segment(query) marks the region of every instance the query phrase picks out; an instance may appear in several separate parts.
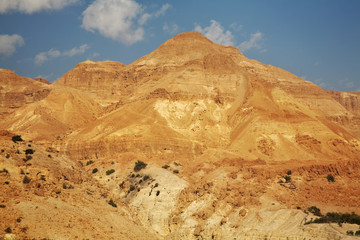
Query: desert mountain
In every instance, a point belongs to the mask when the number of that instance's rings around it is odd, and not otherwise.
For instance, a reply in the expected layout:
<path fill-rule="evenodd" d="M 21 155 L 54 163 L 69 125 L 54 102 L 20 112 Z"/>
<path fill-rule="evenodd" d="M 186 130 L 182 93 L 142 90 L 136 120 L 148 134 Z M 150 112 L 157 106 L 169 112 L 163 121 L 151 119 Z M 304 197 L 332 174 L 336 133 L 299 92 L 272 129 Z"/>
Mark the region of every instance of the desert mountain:
<path fill-rule="evenodd" d="M 2 106 L 8 110 L 12 106 L 6 94 L 13 92 L 27 96 L 22 89 L 31 89 L 32 84 L 48 94 L 27 101 L 22 100 L 13 111 L 4 112 L 0 119 L 4 137 L 1 143 L 4 150 L 0 159 L 8 171 L 0 176 L 7 182 L 6 193 L 12 196 L 11 187 L 22 193 L 17 195 L 19 202 L 25 201 L 28 206 L 34 206 L 40 202 L 48 207 L 60 204 L 65 209 L 72 209 L 69 205 L 80 207 L 82 198 L 88 214 L 81 215 L 73 224 L 81 226 L 56 237 L 105 238 L 117 238 L 117 234 L 105 226 L 113 219 L 107 216 L 98 223 L 108 230 L 100 234 L 99 229 L 89 228 L 90 234 L 78 236 L 84 218 L 91 218 L 86 224 L 97 225 L 94 215 L 101 211 L 114 217 L 117 222 L 132 221 L 137 224 L 127 229 L 122 223 L 116 229 L 121 233 L 129 232 L 128 239 L 150 238 L 167 239 L 254 239 L 270 237 L 277 239 L 291 237 L 298 239 L 337 239 L 345 237 L 346 231 L 355 231 L 355 226 L 344 221 L 343 225 L 310 223 L 317 205 L 323 212 L 353 212 L 360 215 L 360 129 L 359 94 L 327 91 L 284 70 L 249 59 L 235 48 L 215 44 L 199 33 L 182 33 L 167 41 L 156 50 L 128 65 L 111 61 L 99 62 L 87 61 L 79 64 L 54 84 L 19 77 L 7 70 L 0 72 L 2 81 Z M 7 131 L 22 135 L 39 149 L 38 159 L 21 162 L 20 154 L 26 146 L 10 141 L 12 134 Z M 20 224 L 14 222 L 14 232 L 20 236 L 52 238 L 63 228 L 48 226 L 50 233 L 41 235 L 40 225 L 27 223 L 28 231 L 24 234 L 19 231 Z M 37 173 L 45 171 L 55 186 L 70 184 L 76 188 L 59 192 L 47 186 L 40 197 L 35 190 L 37 182 L 43 185 Z M 33 218 L 14 201 L 9 203 L 7 221 L 20 212 L 25 220 Z M 27 176 L 37 180 L 29 185 L 24 183 L 19 168 Z M 67 222 L 66 210 L 59 213 Z M 118 203 L 116 210 L 106 202 Z M 48 160 L 46 151 L 55 156 Z M 37 200 L 28 200 L 35 194 Z M 3 192 L 2 199 L 9 199 Z M 93 209 L 90 204 L 99 204 Z"/>

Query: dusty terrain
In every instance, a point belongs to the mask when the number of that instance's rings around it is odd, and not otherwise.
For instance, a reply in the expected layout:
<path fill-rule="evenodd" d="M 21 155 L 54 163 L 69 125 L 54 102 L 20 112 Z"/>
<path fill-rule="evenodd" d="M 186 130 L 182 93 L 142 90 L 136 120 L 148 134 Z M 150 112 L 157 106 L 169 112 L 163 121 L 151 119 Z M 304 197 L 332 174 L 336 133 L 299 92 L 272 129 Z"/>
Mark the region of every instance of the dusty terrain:
<path fill-rule="evenodd" d="M 22 78 L 9 70 L 0 70 L 0 136 L 0 182 L 1 186 L 0 197 L 0 237 L 7 239 L 27 238 L 74 239 L 287 239 L 352 239 L 345 232 L 360 230 L 358 225 L 346 223 L 304 224 L 318 217 L 307 211 L 310 206 L 318 206 L 322 214 L 332 212 L 360 214 L 360 94 L 327 91 L 284 70 L 247 58 L 235 48 L 217 45 L 198 33 L 182 33 L 167 41 L 154 51 L 129 65 L 115 62 L 82 62 L 52 85 L 41 79 Z M 134 165 L 139 161 L 147 163 L 145 168 L 135 172 Z M 13 135 L 21 135 L 24 141 L 12 142 Z M 26 149 L 36 150 L 31 155 Z M 327 180 L 330 174 L 335 181 Z"/>

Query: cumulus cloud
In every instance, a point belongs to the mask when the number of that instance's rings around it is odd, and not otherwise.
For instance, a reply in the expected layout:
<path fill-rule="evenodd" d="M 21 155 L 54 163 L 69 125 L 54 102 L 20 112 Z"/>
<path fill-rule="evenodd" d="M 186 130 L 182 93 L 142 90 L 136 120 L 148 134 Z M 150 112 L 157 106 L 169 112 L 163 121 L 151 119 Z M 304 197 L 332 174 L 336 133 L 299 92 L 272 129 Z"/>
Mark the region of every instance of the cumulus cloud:
<path fill-rule="evenodd" d="M 29 14 L 42 11 L 45 10 L 59 10 L 69 5 L 71 5 L 79 1 L 80 0 L 0 0 L 0 13 L 6 13 L 15 11 L 17 12 L 21 12 Z"/>
<path fill-rule="evenodd" d="M 144 28 L 142 27 L 149 19 L 158 17 L 165 14 L 170 5 L 165 3 L 160 9 L 154 13 L 144 13 L 144 7 L 133 0 L 96 0 L 83 12 L 82 27 L 86 30 L 92 32 L 98 32 L 104 36 L 125 44 L 131 45 L 144 39 Z"/>
<path fill-rule="evenodd" d="M 214 20 L 211 20 L 211 25 L 207 27 L 203 28 L 199 25 L 195 25 L 195 29 L 194 30 L 201 33 L 208 38 L 214 42 L 218 44 L 225 45 L 227 46 L 234 45 L 234 37 L 232 33 L 228 30 L 225 31 L 223 27 L 222 27 L 220 23 Z"/>
<path fill-rule="evenodd" d="M 170 25 L 167 23 L 165 23 L 163 27 L 163 30 L 168 33 L 172 35 L 176 34 L 179 30 L 179 26 L 176 24 L 170 24 Z"/>
<path fill-rule="evenodd" d="M 3 34 L 4 35 L 0 35 L 0 55 L 2 55 L 6 57 L 11 56 L 16 50 L 16 48 L 21 46 L 25 43 L 23 38 L 20 35 L 16 34 L 11 35 Z"/>
<path fill-rule="evenodd" d="M 72 57 L 72 56 L 84 54 L 85 52 L 89 47 L 87 44 L 84 44 L 77 48 L 75 47 L 70 50 L 62 52 L 58 50 L 52 48 L 46 52 L 41 52 L 35 56 L 35 64 L 37 65 L 41 65 L 45 62 L 55 58 L 62 57 L 60 56 Z"/>
<path fill-rule="evenodd" d="M 242 42 L 238 47 L 238 49 L 242 52 L 246 51 L 250 49 L 255 48 L 259 49 L 261 48 L 261 44 L 260 43 L 263 38 L 263 34 L 261 32 L 258 32 L 251 34 L 250 40 Z"/>

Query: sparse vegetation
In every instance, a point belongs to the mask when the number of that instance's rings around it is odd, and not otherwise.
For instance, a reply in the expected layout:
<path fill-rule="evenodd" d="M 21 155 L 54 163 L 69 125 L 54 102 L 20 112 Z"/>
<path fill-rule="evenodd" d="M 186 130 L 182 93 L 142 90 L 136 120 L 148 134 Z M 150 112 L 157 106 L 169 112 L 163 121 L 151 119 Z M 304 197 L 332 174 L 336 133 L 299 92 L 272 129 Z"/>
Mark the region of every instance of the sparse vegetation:
<path fill-rule="evenodd" d="M 7 227 L 5 230 L 6 233 L 12 233 L 12 231 L 10 227 Z"/>
<path fill-rule="evenodd" d="M 96 169 L 95 167 L 92 171 L 93 174 L 97 173 L 98 171 L 97 167 Z"/>
<path fill-rule="evenodd" d="M 308 208 L 308 210 L 311 214 L 312 213 L 317 216 L 322 216 L 320 209 L 315 206 L 312 206 Z"/>
<path fill-rule="evenodd" d="M 29 177 L 25 175 L 23 179 L 23 183 L 26 184 L 30 183 L 31 179 L 30 177 L 29 179 Z"/>
<path fill-rule="evenodd" d="M 129 190 L 131 191 L 135 190 L 135 186 L 131 185 Z"/>
<path fill-rule="evenodd" d="M 6 205 L 0 204 L 0 208 L 6 208 Z"/>
<path fill-rule="evenodd" d="M 340 225 L 342 225 L 342 223 L 347 223 L 360 225 L 360 216 L 354 213 L 354 212 L 350 214 L 348 213 L 341 214 L 341 213 L 328 212 L 325 216 L 322 216 L 320 213 L 320 218 L 315 219 L 307 223 L 307 224 L 314 223 L 337 223 Z"/>
<path fill-rule="evenodd" d="M 291 169 L 290 171 L 289 169 L 287 172 L 287 175 L 291 175 L 292 173 Z"/>
<path fill-rule="evenodd" d="M 8 152 L 6 155 L 7 160 L 9 157 L 10 159 L 10 154 Z"/>
<path fill-rule="evenodd" d="M 150 177 L 147 175 L 146 174 L 143 178 L 143 181 L 145 181 L 149 179 Z"/>
<path fill-rule="evenodd" d="M 172 171 L 174 172 L 172 173 L 178 174 L 180 172 L 176 169 Z"/>
<path fill-rule="evenodd" d="M 12 141 L 15 143 L 19 141 L 23 141 L 23 140 L 20 135 L 15 135 L 12 137 Z"/>
<path fill-rule="evenodd" d="M 351 230 L 350 230 L 345 233 L 348 235 L 353 236 L 354 234 L 355 233 Z"/>
<path fill-rule="evenodd" d="M 109 175 L 115 172 L 115 170 L 113 169 L 108 170 L 106 171 L 106 175 Z"/>
<path fill-rule="evenodd" d="M 45 181 L 46 181 L 45 175 L 41 175 L 40 180 Z"/>
<path fill-rule="evenodd" d="M 355 236 L 360 236 L 360 230 L 358 230 L 355 232 Z"/>
<path fill-rule="evenodd" d="M 167 169 L 170 167 L 170 166 L 166 164 L 167 165 L 163 165 L 162 168 Z"/>
<path fill-rule="evenodd" d="M 155 183 L 154 188 L 158 187 L 160 185 L 157 183 Z"/>
<path fill-rule="evenodd" d="M 335 179 L 332 174 L 328 174 L 327 176 L 327 180 L 330 182 L 335 182 Z"/>
<path fill-rule="evenodd" d="M 52 157 L 49 153 L 48 157 L 51 158 Z"/>
<path fill-rule="evenodd" d="M 32 156 L 30 155 L 26 155 L 25 162 L 26 162 L 32 159 Z"/>
<path fill-rule="evenodd" d="M 93 160 L 89 160 L 88 162 L 87 160 L 86 166 L 90 165 L 91 164 L 95 162 Z"/>
<path fill-rule="evenodd" d="M 135 164 L 134 169 L 135 172 L 137 172 L 146 167 L 148 165 L 142 161 L 138 160 Z"/>
<path fill-rule="evenodd" d="M 1 149 L 1 153 L 2 153 L 6 150 L 3 149 Z"/>
<path fill-rule="evenodd" d="M 116 208 L 117 206 L 117 205 L 111 198 L 108 203 L 110 205 Z"/>
<path fill-rule="evenodd" d="M 161 191 L 157 191 L 156 194 L 156 196 L 159 196 L 160 192 Z"/>
<path fill-rule="evenodd" d="M 2 169 L 4 170 L 0 170 L 0 173 L 4 173 L 2 172 L 8 173 L 8 170 L 4 168 Z"/>
<path fill-rule="evenodd" d="M 289 175 L 285 175 L 287 176 L 284 176 L 284 178 L 287 183 L 291 181 L 291 177 Z"/>
<path fill-rule="evenodd" d="M 34 154 L 35 152 L 35 150 L 31 149 L 26 149 L 25 152 L 26 155 L 30 154 Z"/>
<path fill-rule="evenodd" d="M 16 222 L 17 221 L 19 224 L 21 222 L 21 218 L 17 218 Z"/>

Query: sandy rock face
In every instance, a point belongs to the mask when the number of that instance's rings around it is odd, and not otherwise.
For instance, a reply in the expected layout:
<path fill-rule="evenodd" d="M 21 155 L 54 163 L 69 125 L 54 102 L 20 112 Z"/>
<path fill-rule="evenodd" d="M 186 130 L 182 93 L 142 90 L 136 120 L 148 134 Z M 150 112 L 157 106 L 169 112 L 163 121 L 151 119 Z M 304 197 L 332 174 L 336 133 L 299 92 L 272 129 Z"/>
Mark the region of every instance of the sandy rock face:
<path fill-rule="evenodd" d="M 0 150 L 0 180 L 6 190 L 0 193 L 0 204 L 6 205 L 6 215 L 0 218 L 3 229 L 10 228 L 16 236 L 29 237 L 97 239 L 162 239 L 346 239 L 346 231 L 355 231 L 358 226 L 346 223 L 316 224 L 309 222 L 317 217 L 308 208 L 317 206 L 323 215 L 333 212 L 360 214 L 360 136 L 358 93 L 329 92 L 286 71 L 247 58 L 235 48 L 217 45 L 198 33 L 182 33 L 167 41 L 156 50 L 128 65 L 110 61 L 100 62 L 87 61 L 79 64 L 54 84 L 19 77 L 7 70 L 1 70 L 1 101 L 4 111 L 0 118 Z M 23 136 L 25 142 L 13 142 L 10 137 L 17 134 Z M 142 170 L 136 170 L 133 165 L 140 161 L 147 164 Z M 35 154 L 26 157 L 26 148 L 36 148 Z M 25 175 L 32 179 L 29 183 L 23 183 Z M 43 235 L 44 224 L 49 235 Z"/>

